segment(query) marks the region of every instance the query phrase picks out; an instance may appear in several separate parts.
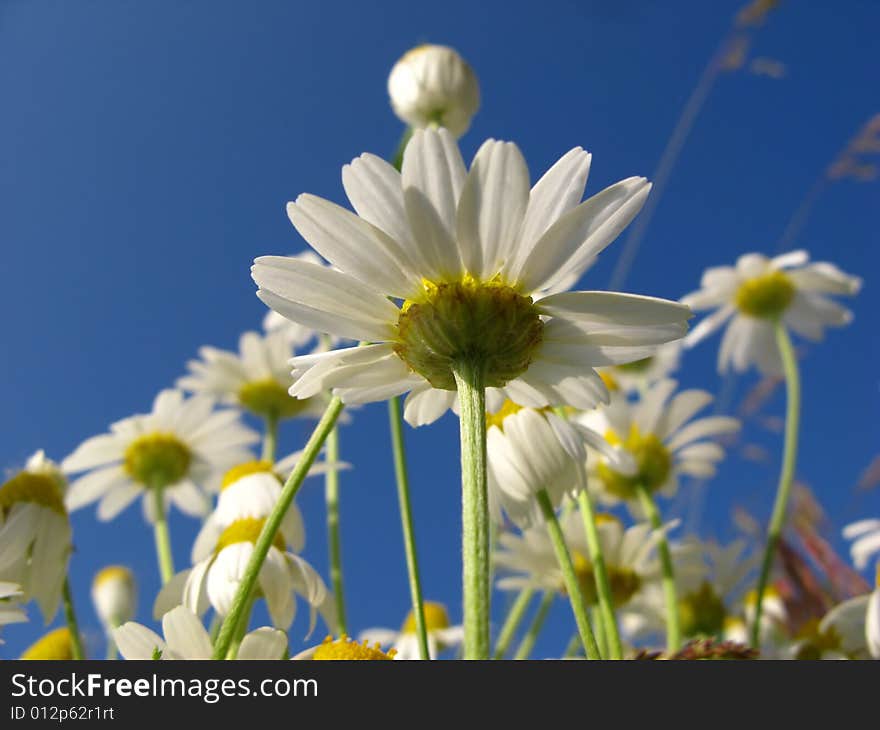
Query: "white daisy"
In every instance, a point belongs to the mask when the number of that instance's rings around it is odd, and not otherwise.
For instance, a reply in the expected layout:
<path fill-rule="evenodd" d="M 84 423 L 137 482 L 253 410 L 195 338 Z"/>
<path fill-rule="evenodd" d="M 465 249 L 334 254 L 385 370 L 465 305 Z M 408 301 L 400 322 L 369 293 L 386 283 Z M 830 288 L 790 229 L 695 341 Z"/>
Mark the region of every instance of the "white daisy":
<path fill-rule="evenodd" d="M 679 366 L 681 351 L 681 341 L 669 343 L 658 348 L 655 354 L 647 358 L 624 364 L 600 369 L 599 373 L 609 390 L 621 390 L 627 393 L 639 393 L 656 382 L 668 378 Z"/>
<path fill-rule="evenodd" d="M 394 65 L 388 79 L 388 92 L 393 110 L 402 121 L 414 128 L 422 128 L 430 126 L 443 126 L 458 137 L 465 133 L 479 107 L 480 97 L 477 78 L 468 63 L 453 49 L 442 45 L 424 44 L 409 51 Z"/>
<path fill-rule="evenodd" d="M 238 411 L 233 409 L 214 411 L 214 399 L 201 395 L 185 398 L 180 391 L 168 389 L 157 394 L 151 414 L 130 416 L 111 425 L 109 434 L 92 437 L 80 445 L 62 464 L 66 472 L 90 472 L 71 483 L 65 502 L 71 512 L 99 500 L 98 519 L 105 521 L 112 519 L 142 494 L 145 518 L 152 523 L 155 518 L 154 489 L 161 488 L 164 510 L 172 503 L 187 515 L 202 516 L 208 511 L 208 501 L 198 485 L 210 479 L 212 472 L 252 459 L 248 446 L 259 440 L 258 434 L 243 424 Z"/>
<path fill-rule="evenodd" d="M 62 471 L 39 450 L 28 461 L 24 469 L 0 486 L 0 580 L 18 584 L 23 592 L 23 600 L 36 600 L 46 623 L 50 623 L 58 609 L 72 546 L 72 533 L 64 500 L 66 481 Z"/>
<path fill-rule="evenodd" d="M 343 184 L 357 214 L 309 194 L 288 205 L 290 220 L 312 247 L 339 270 L 331 270 L 285 257 L 260 257 L 251 271 L 261 300 L 286 317 L 316 329 L 374 344 L 294 358 L 294 395 L 305 399 L 331 388 L 346 402 L 371 402 L 410 392 L 405 415 L 410 424 L 430 423 L 452 406 L 457 391 L 452 369 L 465 360 L 482 361 L 486 388 L 502 389 L 503 397 L 528 407 L 568 404 L 585 409 L 607 399 L 607 390 L 593 367 L 635 361 L 652 355 L 659 345 L 682 337 L 690 311 L 680 304 L 664 300 L 609 292 L 559 292 L 572 284 L 639 211 L 651 187 L 643 177 L 623 180 L 580 204 L 591 157 L 578 147 L 565 155 L 530 190 L 527 166 L 516 145 L 489 140 L 480 148 L 468 173 L 453 137 L 445 130 L 417 130 L 405 151 L 401 173 L 376 156 L 365 154 L 343 168 Z"/>
<path fill-rule="evenodd" d="M 127 660 L 207 660 L 212 658 L 213 648 L 209 634 L 195 614 L 185 607 L 179 606 L 162 616 L 163 638 L 143 625 L 129 621 L 113 631 L 113 637 L 123 658 Z M 236 658 L 240 660 L 272 660 L 283 659 L 287 651 L 287 638 L 283 631 L 267 627 L 261 627 L 245 635 L 240 644 Z"/>
<path fill-rule="evenodd" d="M 765 375 L 781 375 L 782 363 L 775 340 L 774 323 L 778 318 L 791 330 L 812 341 L 822 341 L 825 327 L 846 325 L 852 320 L 852 313 L 826 295 L 855 295 L 861 287 L 861 279 L 844 273 L 831 263 L 823 262 L 808 263 L 809 255 L 804 251 L 794 251 L 770 259 L 758 253 L 745 254 L 738 259 L 735 267 L 725 266 L 707 269 L 702 278 L 701 289 L 683 298 L 682 302 L 695 310 L 716 309 L 692 329 L 684 341 L 685 347 L 691 347 L 730 321 L 721 343 L 718 358 L 718 368 L 723 374 L 731 364 L 736 371 L 744 371 L 753 364 Z"/>
<path fill-rule="evenodd" d="M 193 567 L 176 575 L 163 587 L 154 605 L 154 615 L 157 619 L 172 607 L 181 603 L 201 616 L 210 606 L 220 616 L 227 616 L 242 580 L 256 541 L 281 492 L 281 482 L 270 466 L 258 461 L 231 470 L 232 476 L 221 491 L 215 511 L 205 522 L 193 546 L 192 555 Z M 321 578 L 308 562 L 296 554 L 304 547 L 304 530 L 302 518 L 295 505 L 291 505 L 262 566 L 258 579 L 261 597 L 265 599 L 271 619 L 276 627 L 287 629 L 294 619 L 296 608 L 295 595 L 301 595 L 311 607 L 310 634 L 319 611 L 330 630 L 335 629 L 335 614 L 332 598 Z"/>
<path fill-rule="evenodd" d="M 437 602 L 425 601 L 423 605 L 425 619 L 429 658 L 434 659 L 445 650 L 459 646 L 463 642 L 464 634 L 462 625 L 451 626 L 446 606 Z M 411 610 L 399 631 L 383 628 L 371 628 L 360 633 L 359 640 L 390 647 L 395 651 L 394 660 L 420 660 L 419 640 L 417 636 L 415 618 Z"/>
<path fill-rule="evenodd" d="M 733 417 L 715 416 L 690 420 L 713 400 L 711 394 L 700 390 L 685 390 L 672 397 L 677 384 L 672 379 L 655 383 L 638 402 L 631 402 L 622 393 L 614 393 L 608 406 L 576 416 L 579 422 L 604 436 L 608 442 L 628 452 L 636 465 L 635 473 L 621 472 L 608 462 L 608 457 L 598 452 L 588 463 L 589 482 L 601 500 L 609 504 L 637 499 L 636 485 L 640 483 L 649 491 L 669 496 L 675 495 L 680 475 L 708 478 L 715 474 L 716 463 L 724 457 L 724 450 L 714 439 L 739 429 L 739 421 Z"/>
<path fill-rule="evenodd" d="M 880 519 L 863 519 L 847 525 L 843 530 L 843 537 L 853 541 L 850 547 L 851 554 L 855 567 L 859 570 L 864 570 L 868 565 L 873 555 L 880 553 Z"/>
<path fill-rule="evenodd" d="M 92 581 L 92 601 L 98 616 L 105 629 L 112 629 L 132 619 L 135 615 L 137 604 L 137 597 L 135 577 L 131 570 L 124 566 L 112 565 L 99 570 Z"/>
<path fill-rule="evenodd" d="M 238 353 L 231 352 L 207 346 L 199 349 L 200 360 L 191 360 L 186 364 L 191 374 L 178 379 L 176 386 L 184 391 L 212 396 L 224 403 L 238 406 L 258 416 L 275 420 L 296 417 L 320 417 L 325 407 L 320 398 L 300 399 L 290 396 L 288 392 L 293 382 L 288 362 L 293 354 L 293 349 L 286 334 L 282 332 L 264 335 L 254 332 L 246 332 L 240 336 Z"/>
<path fill-rule="evenodd" d="M 21 606 L 21 599 L 23 595 L 23 591 L 19 585 L 11 582 L 2 581 L 0 584 L 0 627 L 8 624 L 25 622 L 28 620 L 25 612 Z M 0 638 L 0 645 L 4 644 L 2 638 Z"/>
<path fill-rule="evenodd" d="M 867 640 L 866 623 L 871 594 L 865 594 L 845 601 L 832 608 L 821 620 L 808 621 L 799 631 L 793 642 L 784 649 L 783 658 L 805 660 L 866 659 L 871 657 Z"/>

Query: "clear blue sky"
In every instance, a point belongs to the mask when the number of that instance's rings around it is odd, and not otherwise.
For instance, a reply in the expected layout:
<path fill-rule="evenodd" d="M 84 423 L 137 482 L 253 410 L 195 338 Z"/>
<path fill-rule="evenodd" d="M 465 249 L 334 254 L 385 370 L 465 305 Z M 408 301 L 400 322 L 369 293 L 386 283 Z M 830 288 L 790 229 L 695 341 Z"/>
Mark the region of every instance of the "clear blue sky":
<path fill-rule="evenodd" d="M 536 176 L 572 145 L 582 145 L 594 153 L 589 192 L 632 174 L 650 175 L 685 100 L 740 3 L 605 1 L 383 3 L 177 2 L 3 0 L 0 7 L 0 241 L 2 248 L 0 395 L 3 413 L 0 466 L 14 468 L 38 447 L 59 459 L 114 420 L 148 408 L 155 391 L 172 383 L 202 343 L 233 348 L 241 331 L 258 327 L 264 311 L 247 271 L 255 255 L 298 251 L 304 245 L 287 220 L 283 205 L 304 190 L 344 203 L 339 167 L 364 150 L 390 155 L 402 129 L 386 103 L 385 80 L 392 63 L 411 46 L 426 41 L 453 44 L 472 63 L 482 83 L 483 107 L 462 143 L 466 158 L 489 136 L 517 141 Z M 792 212 L 835 153 L 869 116 L 879 111 L 876 41 L 880 4 L 867 0 L 839 3 L 785 2 L 756 35 L 752 55 L 780 59 L 789 69 L 783 81 L 740 72 L 721 76 L 702 112 L 627 282 L 628 291 L 675 298 L 693 289 L 706 265 L 726 263 L 747 250 L 772 250 Z M 804 424 L 799 475 L 813 486 L 837 526 L 860 516 L 880 516 L 877 492 L 857 497 L 853 486 L 877 450 L 878 438 L 877 245 L 878 185 L 841 181 L 821 195 L 797 243 L 866 279 L 851 328 L 833 332 L 804 362 Z M 342 434 L 343 455 L 356 466 L 342 481 L 344 563 L 352 628 L 398 625 L 409 605 L 383 404 L 360 410 Z M 417 533 L 427 596 L 460 613 L 459 507 L 457 422 L 449 415 L 433 427 L 408 432 Z M 91 508 L 75 513 L 72 573 L 81 620 L 97 653 L 103 651 L 87 589 L 95 571 L 111 561 L 132 564 L 141 577 L 141 620 L 147 620 L 158 581 L 150 533 L 133 507 L 111 524 L 98 523 Z M 746 437 L 776 451 L 768 465 L 755 465 L 733 456 L 712 486 L 704 525 L 708 534 L 729 536 L 731 504 L 766 517 L 775 483 L 779 437 L 753 427 Z M 306 555 L 326 575 L 322 488 L 315 481 L 300 493 L 309 531 Z M 682 384 L 717 390 L 716 338 L 688 357 Z M 567 607 L 558 601 L 541 652 L 560 652 L 572 628 Z M 43 628 L 34 609 L 31 624 L 6 630 L 0 656 L 16 656 Z M 178 567 L 185 564 L 196 523 L 175 514 L 172 525 Z M 621 247 L 618 241 L 584 279 L 584 288 L 604 288 Z M 285 450 L 299 449 L 308 431 L 300 423 L 282 431 Z M 302 615 L 293 627 L 293 646 L 305 630 Z M 782 413 L 779 395 L 769 412 Z"/>

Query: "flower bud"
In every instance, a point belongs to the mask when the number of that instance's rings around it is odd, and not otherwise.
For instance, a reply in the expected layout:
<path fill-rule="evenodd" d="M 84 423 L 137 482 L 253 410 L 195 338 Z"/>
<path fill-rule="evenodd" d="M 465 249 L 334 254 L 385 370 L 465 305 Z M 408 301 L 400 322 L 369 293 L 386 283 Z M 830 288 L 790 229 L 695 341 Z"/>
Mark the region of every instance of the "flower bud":
<path fill-rule="evenodd" d="M 422 128 L 435 125 L 444 127 L 459 138 L 469 128 L 471 119 L 479 107 L 479 87 L 477 79 L 469 64 L 453 49 L 445 46 L 425 44 L 408 51 L 393 67 L 388 79 L 388 90 L 392 107 L 398 117 L 413 128 Z"/>
<path fill-rule="evenodd" d="M 98 572 L 93 580 L 92 591 L 92 598 L 96 612 L 104 626 L 108 628 L 114 628 L 134 618 L 136 607 L 136 586 L 134 577 L 130 570 L 123 566 L 108 566 Z"/>

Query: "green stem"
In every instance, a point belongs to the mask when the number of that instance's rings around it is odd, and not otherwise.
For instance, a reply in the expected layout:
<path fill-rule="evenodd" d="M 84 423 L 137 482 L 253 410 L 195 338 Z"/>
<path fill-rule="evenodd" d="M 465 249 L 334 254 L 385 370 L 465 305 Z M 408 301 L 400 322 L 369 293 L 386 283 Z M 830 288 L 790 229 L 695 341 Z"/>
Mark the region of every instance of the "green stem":
<path fill-rule="evenodd" d="M 568 594 L 580 637 L 588 659 L 601 659 L 598 648 L 587 614 L 587 606 L 559 523 L 549 496 L 546 490 L 540 490 L 536 496 L 540 508 L 545 519 L 550 538 L 562 573 L 565 587 Z"/>
<path fill-rule="evenodd" d="M 778 544 L 784 525 L 788 503 L 794 476 L 797 454 L 801 396 L 799 371 L 796 358 L 790 338 L 784 324 L 779 320 L 776 325 L 776 338 L 783 365 L 787 391 L 787 403 L 783 459 L 777 491 L 768 530 L 766 544 L 756 590 L 755 611 L 754 619 L 751 629 L 751 642 L 754 647 L 759 647 L 763 599 Z"/>
<path fill-rule="evenodd" d="M 411 127 L 407 127 L 402 134 L 396 150 L 392 158 L 392 164 L 398 172 L 401 170 L 403 160 L 404 152 L 412 136 L 414 131 Z"/>
<path fill-rule="evenodd" d="M 264 524 L 231 607 L 230 613 L 225 618 L 214 647 L 214 659 L 224 659 L 233 640 L 242 613 L 246 608 L 251 594 L 255 587 L 260 570 L 280 526 L 283 518 L 310 469 L 330 432 L 333 428 L 343 408 L 341 400 L 337 397 L 333 397 L 307 443 L 299 460 L 286 481 L 275 507 Z"/>
<path fill-rule="evenodd" d="M 603 618 L 597 607 L 592 607 L 589 613 L 592 625 L 594 628 L 596 640 L 601 658 L 609 658 L 607 635 Z"/>
<path fill-rule="evenodd" d="M 593 568 L 597 592 L 599 613 L 601 617 L 608 649 L 604 655 L 613 660 L 618 660 L 622 658 L 622 645 L 618 629 L 614 608 L 614 601 L 595 518 L 595 511 L 590 497 L 585 488 L 578 493 L 578 503 L 582 517 L 587 540 L 590 560 Z"/>
<path fill-rule="evenodd" d="M 256 597 L 255 592 L 250 595 L 244 611 L 242 611 L 238 625 L 235 632 L 233 640 L 226 654 L 226 660 L 232 660 L 236 659 L 240 645 L 247 631 L 250 621 L 250 617 Z"/>
<path fill-rule="evenodd" d="M 464 601 L 464 659 L 488 659 L 490 654 L 490 638 L 489 625 L 490 603 L 489 516 L 488 507 L 486 447 L 485 368 L 484 364 L 462 360 L 453 367 L 460 403 L 460 421 L 462 496 L 463 593 Z"/>
<path fill-rule="evenodd" d="M 327 529 L 331 580 L 336 610 L 337 627 L 340 634 L 347 633 L 347 624 L 341 558 L 341 543 L 339 521 L 339 470 L 335 467 L 339 460 L 339 436 L 338 427 L 333 427 L 326 440 L 326 461 L 331 465 L 325 476 L 325 494 Z"/>
<path fill-rule="evenodd" d="M 416 549 L 403 430 L 403 424 L 399 397 L 394 397 L 388 401 L 390 428 L 396 481 L 400 514 L 402 526 L 412 608 L 421 659 L 425 660 L 430 659 L 418 559 Z"/>
<path fill-rule="evenodd" d="M 524 660 L 529 658 L 536 642 L 538 636 L 543 627 L 552 604 L 554 597 L 553 591 L 546 591 L 543 595 L 538 608 L 526 633 L 520 643 L 514 656 L 514 660 Z"/>
<path fill-rule="evenodd" d="M 105 660 L 116 660 L 117 656 L 117 647 L 115 642 L 112 636 L 112 629 L 111 632 L 108 632 L 107 639 L 107 646 Z"/>
<path fill-rule="evenodd" d="M 164 586 L 174 576 L 174 567 L 170 536 L 164 504 L 164 484 L 155 484 L 151 490 L 153 495 L 155 512 L 154 534 L 155 544 L 161 580 Z"/>
<path fill-rule="evenodd" d="M 660 531 L 657 545 L 662 573 L 662 584 L 665 601 L 667 650 L 670 654 L 676 652 L 680 647 L 681 638 L 680 619 L 673 565 L 668 541 L 665 532 Z M 647 488 L 640 484 L 636 488 L 641 505 L 652 527 L 656 530 L 662 530 L 662 520 L 654 498 Z"/>
<path fill-rule="evenodd" d="M 533 597 L 535 592 L 532 588 L 526 587 L 520 591 L 510 608 L 503 624 L 497 640 L 493 657 L 494 659 L 499 660 L 503 659 Z"/>
<path fill-rule="evenodd" d="M 571 658 L 577 656 L 582 645 L 579 636 L 576 632 L 569 641 L 563 655 L 564 658 Z"/>
<path fill-rule="evenodd" d="M 265 421 L 265 429 L 262 447 L 262 460 L 271 463 L 275 462 L 277 444 L 277 440 L 279 417 L 275 414 L 266 416 Z"/>
<path fill-rule="evenodd" d="M 85 659 L 85 653 L 78 625 L 68 576 L 65 578 L 62 589 L 62 593 L 66 623 L 69 631 L 71 644 L 72 656 L 73 660 L 81 660 Z"/>

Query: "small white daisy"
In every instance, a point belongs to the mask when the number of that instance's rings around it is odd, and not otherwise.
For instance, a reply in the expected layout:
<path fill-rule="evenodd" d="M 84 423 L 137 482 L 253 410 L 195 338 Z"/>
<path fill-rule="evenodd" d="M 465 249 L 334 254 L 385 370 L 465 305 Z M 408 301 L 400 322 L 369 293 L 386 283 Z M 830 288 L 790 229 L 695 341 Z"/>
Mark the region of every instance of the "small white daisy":
<path fill-rule="evenodd" d="M 843 537 L 853 541 L 850 550 L 854 565 L 859 570 L 864 570 L 868 565 L 871 559 L 875 554 L 880 553 L 880 519 L 864 519 L 849 524 L 843 530 Z"/>
<path fill-rule="evenodd" d="M 681 351 L 681 341 L 666 344 L 658 348 L 655 354 L 647 358 L 625 364 L 598 369 L 600 376 L 611 391 L 620 390 L 626 393 L 640 393 L 658 381 L 668 378 L 679 366 Z"/>
<path fill-rule="evenodd" d="M 436 659 L 439 654 L 446 650 L 460 646 L 464 638 L 464 631 L 461 625 L 452 626 L 445 605 L 425 600 L 423 604 L 428 650 L 430 659 Z M 419 644 L 413 612 L 411 610 L 399 631 L 383 628 L 373 628 L 362 631 L 358 640 L 390 647 L 395 651 L 394 660 L 420 660 Z"/>
<path fill-rule="evenodd" d="M 0 580 L 17 584 L 22 588 L 24 601 L 35 599 L 47 625 L 58 610 L 72 546 L 72 533 L 64 500 L 64 494 L 67 482 L 62 472 L 55 463 L 45 457 L 43 451 L 37 451 L 28 461 L 24 469 L 0 486 Z"/>
<path fill-rule="evenodd" d="M 179 606 L 162 617 L 163 638 L 143 625 L 132 622 L 127 622 L 113 631 L 113 637 L 122 656 L 127 660 L 207 660 L 212 658 L 213 648 L 209 634 L 195 614 L 184 606 Z M 237 660 L 276 660 L 284 658 L 288 645 L 287 638 L 283 631 L 267 627 L 261 627 L 245 635 L 241 642 L 236 656 Z"/>
<path fill-rule="evenodd" d="M 631 402 L 621 393 L 613 394 L 609 405 L 576 416 L 579 422 L 604 436 L 608 442 L 628 452 L 636 465 L 635 472 L 621 472 L 608 462 L 608 457 L 598 452 L 588 463 L 589 483 L 603 502 L 613 505 L 621 500 L 630 502 L 636 499 L 636 485 L 640 483 L 650 492 L 671 496 L 675 494 L 680 476 L 687 475 L 707 479 L 715 474 L 716 465 L 724 456 L 723 448 L 714 440 L 720 436 L 736 431 L 740 424 L 736 418 L 721 416 L 713 416 L 690 420 L 713 400 L 711 394 L 700 390 L 685 390 L 673 396 L 677 383 L 671 379 L 655 383 L 638 402 Z"/>
<path fill-rule="evenodd" d="M 726 266 L 710 268 L 702 276 L 701 289 L 683 298 L 682 302 L 695 310 L 716 309 L 693 328 L 684 341 L 685 347 L 691 347 L 730 321 L 719 348 L 718 367 L 720 372 L 726 372 L 731 364 L 736 371 L 744 371 L 754 364 L 764 375 L 781 375 L 782 363 L 775 340 L 774 323 L 779 318 L 791 330 L 812 341 L 821 341 L 826 327 L 847 325 L 852 319 L 852 313 L 827 295 L 855 295 L 861 287 L 861 279 L 844 273 L 831 263 L 823 262 L 808 263 L 808 253 L 799 250 L 771 258 L 755 253 L 740 256 L 735 267 Z"/>
<path fill-rule="evenodd" d="M 161 488 L 165 511 L 171 503 L 188 515 L 203 516 L 208 510 L 208 501 L 198 485 L 205 483 L 214 472 L 251 459 L 252 455 L 247 447 L 259 440 L 258 434 L 243 424 L 238 411 L 233 409 L 214 411 L 214 399 L 200 394 L 186 399 L 180 391 L 168 389 L 157 394 L 151 414 L 130 416 L 111 425 L 110 433 L 93 437 L 82 443 L 62 464 L 66 472 L 90 472 L 72 483 L 65 499 L 70 512 L 99 500 L 98 519 L 105 521 L 112 519 L 140 496 L 144 496 L 143 503 L 145 517 L 151 522 L 156 518 L 152 489 Z"/>
<path fill-rule="evenodd" d="M 135 577 L 131 570 L 124 566 L 112 565 L 99 570 L 93 579 L 91 595 L 95 610 L 103 626 L 108 630 L 116 627 L 132 619 L 135 615 L 137 604 L 137 595 Z"/>
<path fill-rule="evenodd" d="M 815 660 L 866 659 L 871 657 L 866 632 L 867 613 L 872 594 L 865 594 L 845 601 L 835 606 L 819 621 L 809 621 L 800 629 L 797 636 L 782 652 L 783 659 Z"/>
<path fill-rule="evenodd" d="M 388 92 L 393 110 L 402 121 L 414 128 L 422 128 L 430 126 L 443 126 L 459 138 L 466 132 L 479 107 L 480 97 L 477 78 L 468 63 L 453 49 L 442 45 L 424 44 L 409 51 L 394 65 L 388 79 Z"/>
<path fill-rule="evenodd" d="M 457 392 L 453 372 L 464 360 L 481 362 L 485 387 L 501 389 L 503 397 L 532 408 L 567 404 L 586 409 L 607 399 L 607 390 L 593 367 L 629 362 L 651 356 L 660 345 L 683 337 L 691 310 L 680 304 L 661 299 L 609 292 L 564 292 L 634 217 L 651 189 L 645 178 L 627 178 L 580 204 L 591 158 L 579 147 L 566 154 L 531 189 L 525 161 L 515 144 L 489 140 L 480 148 L 468 173 L 453 137 L 445 129 L 416 131 L 406 148 L 401 173 L 376 156 L 365 154 L 343 168 L 343 184 L 357 214 L 315 196 L 302 195 L 287 207 L 290 219 L 310 245 L 337 268 L 330 270 L 292 258 L 267 256 L 257 259 L 252 270 L 262 301 L 286 317 L 318 330 L 374 344 L 293 358 L 296 397 L 307 398 L 332 388 L 346 403 L 382 400 L 408 392 L 405 416 L 410 423 L 430 423 L 452 406 Z"/>

